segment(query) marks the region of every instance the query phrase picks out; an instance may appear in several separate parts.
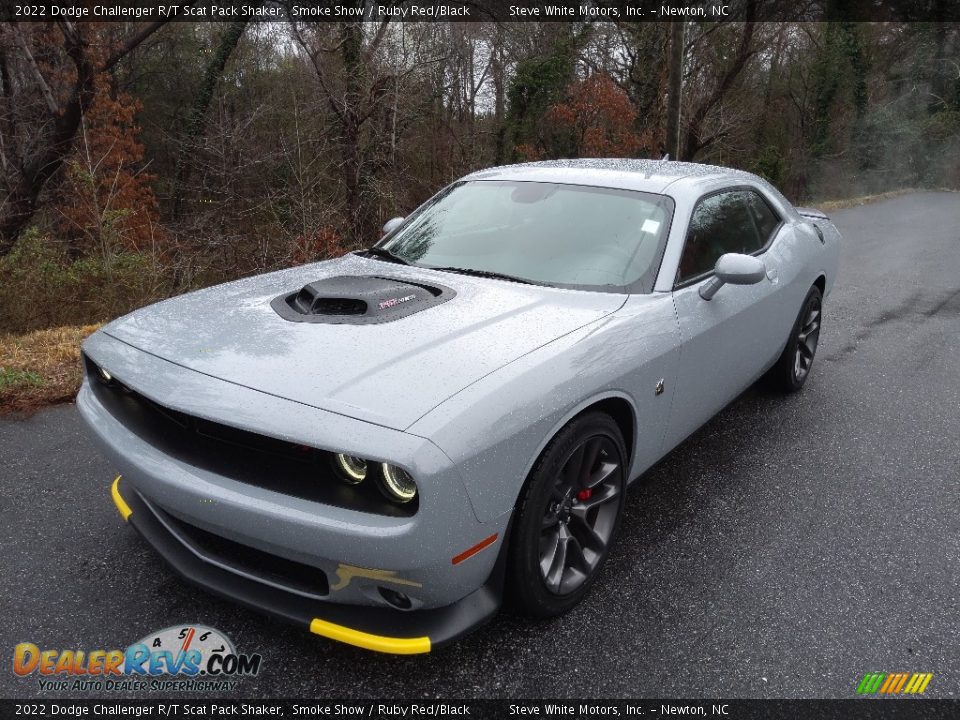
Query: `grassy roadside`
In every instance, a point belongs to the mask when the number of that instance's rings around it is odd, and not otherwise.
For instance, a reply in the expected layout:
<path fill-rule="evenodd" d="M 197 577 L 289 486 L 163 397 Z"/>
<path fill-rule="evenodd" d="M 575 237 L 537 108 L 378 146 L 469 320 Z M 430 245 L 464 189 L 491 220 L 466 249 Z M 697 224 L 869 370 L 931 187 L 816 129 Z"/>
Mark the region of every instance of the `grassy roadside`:
<path fill-rule="evenodd" d="M 21 335 L 11 334 L 0 336 L 0 415 L 15 412 L 29 412 L 45 406 L 72 399 L 77 393 L 82 375 L 80 365 L 80 343 L 100 326 L 96 325 L 64 327 L 36 331 Z"/>
<path fill-rule="evenodd" d="M 800 203 L 804 206 L 816 208 L 825 212 L 846 209 L 894 198 L 907 194 L 923 192 L 959 192 L 948 188 L 906 188 L 877 194 L 837 200 L 827 200 L 818 202 Z"/>

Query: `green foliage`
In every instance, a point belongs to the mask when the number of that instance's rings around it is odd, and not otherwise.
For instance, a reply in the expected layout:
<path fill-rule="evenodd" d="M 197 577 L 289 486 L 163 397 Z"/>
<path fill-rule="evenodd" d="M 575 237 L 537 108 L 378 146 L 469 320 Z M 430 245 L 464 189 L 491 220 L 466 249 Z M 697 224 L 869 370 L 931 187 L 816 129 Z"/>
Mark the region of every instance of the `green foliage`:
<path fill-rule="evenodd" d="M 828 23 L 823 39 L 823 44 L 813 68 L 814 92 L 814 131 L 812 143 L 812 150 L 815 158 L 830 153 L 835 143 L 830 131 L 837 104 L 847 98 L 854 109 L 857 118 L 862 118 L 866 112 L 868 103 L 867 74 L 869 67 L 864 51 L 860 28 L 856 23 L 844 22 Z"/>
<path fill-rule="evenodd" d="M 753 172 L 764 178 L 774 185 L 780 187 L 783 183 L 786 172 L 786 165 L 782 149 L 776 146 L 768 145 L 759 153 L 755 160 L 752 168 Z"/>
<path fill-rule="evenodd" d="M 948 110 L 935 113 L 923 121 L 921 132 L 927 142 L 934 143 L 960 138 L 960 110 Z"/>
<path fill-rule="evenodd" d="M 43 378 L 35 372 L 31 371 L 9 368 L 4 368 L 0 367 L 0 392 L 28 386 L 33 387 L 41 387 L 45 384 Z"/>
<path fill-rule="evenodd" d="M 573 74 L 574 56 L 568 43 L 559 43 L 553 54 L 542 57 L 534 57 L 518 62 L 515 74 L 511 80 L 508 89 L 507 129 L 510 142 L 510 151 L 515 160 L 515 147 L 522 145 L 536 145 L 540 138 L 540 124 L 548 108 L 561 100 Z"/>
<path fill-rule="evenodd" d="M 960 187 L 960 118 L 960 110 L 944 110 L 922 119 L 919 123 L 918 134 L 919 142 L 915 151 L 920 157 L 923 164 L 921 182 L 927 186 Z"/>
<path fill-rule="evenodd" d="M 73 259 L 60 247 L 34 229 L 28 229 L 21 237 L 10 254 L 0 259 L 0 332 L 21 332 L 54 326 L 86 324 L 112 318 L 167 296 L 172 290 L 172 284 L 165 275 L 161 266 L 149 256 L 132 252 L 121 252 L 104 256 L 91 256 Z"/>

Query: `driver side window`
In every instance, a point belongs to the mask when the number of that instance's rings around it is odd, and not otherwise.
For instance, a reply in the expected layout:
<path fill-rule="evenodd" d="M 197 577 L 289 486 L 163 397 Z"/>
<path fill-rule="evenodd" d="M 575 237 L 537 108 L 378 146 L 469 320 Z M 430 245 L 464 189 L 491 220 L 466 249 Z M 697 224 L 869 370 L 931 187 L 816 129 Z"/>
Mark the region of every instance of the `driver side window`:
<path fill-rule="evenodd" d="M 697 205 L 692 216 L 678 270 L 677 282 L 682 283 L 713 271 L 716 262 L 724 253 L 740 253 L 749 254 L 760 250 L 765 241 L 760 238 L 756 223 L 750 213 L 749 205 L 752 193 L 748 190 L 734 190 L 720 192 L 703 198 Z"/>

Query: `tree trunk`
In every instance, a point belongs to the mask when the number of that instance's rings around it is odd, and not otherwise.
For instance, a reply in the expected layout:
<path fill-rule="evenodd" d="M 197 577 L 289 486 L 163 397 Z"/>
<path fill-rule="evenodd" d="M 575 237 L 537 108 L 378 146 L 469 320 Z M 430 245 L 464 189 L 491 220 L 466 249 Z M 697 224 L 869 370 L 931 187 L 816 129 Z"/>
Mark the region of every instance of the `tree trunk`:
<path fill-rule="evenodd" d="M 502 26 L 498 23 L 495 30 L 495 41 L 492 51 L 493 55 L 492 76 L 494 88 L 494 116 L 495 138 L 494 157 L 496 166 L 504 163 L 505 153 L 506 127 L 505 109 L 506 105 L 506 84 Z"/>
<path fill-rule="evenodd" d="M 703 138 L 703 125 L 712 108 L 722 105 L 724 99 L 739 77 L 755 52 L 753 42 L 756 25 L 757 0 L 747 0 L 745 8 L 745 21 L 742 25 L 742 32 L 735 55 L 719 79 L 717 84 L 710 96 L 695 110 L 690 113 L 690 119 L 687 126 L 686 139 L 682 144 L 680 160 L 693 161 L 698 153 L 712 143 L 716 138 Z"/>
<path fill-rule="evenodd" d="M 682 102 L 682 82 L 684 58 L 685 22 L 672 22 L 671 27 L 668 99 L 665 149 L 671 159 L 680 159 L 680 121 Z"/>
<path fill-rule="evenodd" d="M 344 73 L 345 90 L 341 123 L 341 143 L 342 147 L 341 170 L 344 187 L 351 245 L 358 246 L 366 244 L 366 228 L 364 208 L 364 194 L 363 161 L 361 150 L 361 128 L 364 103 L 362 96 L 367 77 L 363 54 L 363 30 L 360 24 L 346 21 L 340 25 L 340 50 Z"/>
<path fill-rule="evenodd" d="M 0 256 L 6 255 L 12 248 L 20 233 L 36 212 L 38 198 L 45 184 L 62 166 L 72 147 L 72 141 L 78 129 L 85 109 L 93 99 L 96 72 L 87 55 L 86 46 L 78 31 L 68 24 L 64 24 L 65 47 L 76 68 L 77 76 L 68 101 L 56 119 L 42 149 L 21 168 L 18 179 L 7 198 L 0 227 Z"/>
<path fill-rule="evenodd" d="M 9 253 L 21 232 L 34 216 L 40 195 L 48 181 L 60 170 L 72 149 L 73 141 L 81 122 L 85 110 L 92 100 L 95 92 L 94 83 L 97 74 L 111 69 L 124 57 L 165 24 L 165 21 L 142 24 L 137 32 L 127 38 L 102 64 L 95 66 L 88 51 L 88 44 L 77 25 L 68 21 L 59 21 L 58 25 L 64 37 L 63 49 L 76 69 L 76 79 L 65 102 L 56 114 L 37 126 L 50 128 L 33 156 L 23 163 L 6 199 L 0 219 L 0 257 Z M 16 99 L 11 93 L 8 98 Z"/>
<path fill-rule="evenodd" d="M 173 199 L 173 216 L 180 217 L 184 187 L 189 179 L 191 168 L 189 158 L 193 154 L 195 142 L 203 135 L 206 115 L 213 98 L 215 90 L 230 57 L 237 46 L 249 21 L 245 19 L 231 22 L 222 36 L 216 51 L 207 66 L 202 80 L 194 99 L 187 130 L 177 161 Z"/>

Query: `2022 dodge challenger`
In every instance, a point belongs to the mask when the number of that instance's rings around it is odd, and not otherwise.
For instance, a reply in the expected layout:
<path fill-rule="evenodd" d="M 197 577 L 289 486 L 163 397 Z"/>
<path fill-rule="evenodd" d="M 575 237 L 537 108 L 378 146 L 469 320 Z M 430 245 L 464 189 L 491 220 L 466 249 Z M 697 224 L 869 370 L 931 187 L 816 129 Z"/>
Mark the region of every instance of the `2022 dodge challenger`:
<path fill-rule="evenodd" d="M 805 384 L 816 352 L 823 302 L 837 275 L 840 235 L 820 212 L 795 209 L 773 186 L 746 172 L 686 163 L 625 160 L 577 160 L 514 165 L 476 172 L 446 187 L 408 217 L 387 222 L 384 239 L 368 250 L 202 290 L 147 307 L 108 324 L 84 343 L 85 380 L 76 402 L 96 441 L 121 473 L 111 488 L 118 510 L 180 574 L 208 590 L 305 626 L 322 636 L 383 652 L 419 653 L 455 639 L 495 614 L 506 591 L 531 616 L 559 615 L 581 600 L 600 571 L 622 519 L 626 485 L 763 375 L 790 392 Z"/>

